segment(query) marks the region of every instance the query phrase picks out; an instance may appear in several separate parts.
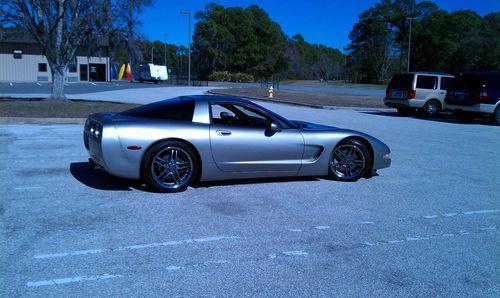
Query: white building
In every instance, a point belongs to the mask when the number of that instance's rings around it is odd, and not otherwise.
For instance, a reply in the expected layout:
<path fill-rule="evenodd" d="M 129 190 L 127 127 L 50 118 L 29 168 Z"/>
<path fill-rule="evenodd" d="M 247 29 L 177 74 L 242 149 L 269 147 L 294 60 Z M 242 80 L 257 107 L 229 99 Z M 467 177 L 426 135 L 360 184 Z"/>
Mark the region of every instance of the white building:
<path fill-rule="evenodd" d="M 45 57 L 41 52 L 37 44 L 33 39 L 24 37 L 8 38 L 4 36 L 0 36 L 0 82 L 50 82 L 52 79 L 50 68 Z M 81 51 L 77 51 L 76 61 L 70 65 L 66 79 L 68 82 L 87 81 L 110 81 L 110 59 L 108 55 L 100 55 L 101 53 L 89 57 Z M 101 48 L 98 52 L 106 53 L 105 48 Z"/>

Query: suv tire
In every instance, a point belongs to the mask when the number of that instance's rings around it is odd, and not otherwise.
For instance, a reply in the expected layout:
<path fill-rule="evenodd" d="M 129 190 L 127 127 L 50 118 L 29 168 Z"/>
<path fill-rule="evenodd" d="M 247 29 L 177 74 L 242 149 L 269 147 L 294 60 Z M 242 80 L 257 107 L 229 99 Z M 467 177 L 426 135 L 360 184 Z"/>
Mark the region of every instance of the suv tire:
<path fill-rule="evenodd" d="M 436 100 L 432 99 L 428 101 L 424 104 L 423 111 L 424 116 L 429 117 L 435 117 L 441 110 L 441 104 Z"/>

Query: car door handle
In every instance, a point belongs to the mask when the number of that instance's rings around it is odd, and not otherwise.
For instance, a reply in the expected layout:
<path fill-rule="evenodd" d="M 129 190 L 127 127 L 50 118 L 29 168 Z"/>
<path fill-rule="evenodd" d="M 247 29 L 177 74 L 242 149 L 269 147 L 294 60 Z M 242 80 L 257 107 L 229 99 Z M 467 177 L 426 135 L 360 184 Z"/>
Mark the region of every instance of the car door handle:
<path fill-rule="evenodd" d="M 227 136 L 231 135 L 231 131 L 225 130 L 217 130 L 216 133 L 221 136 Z"/>

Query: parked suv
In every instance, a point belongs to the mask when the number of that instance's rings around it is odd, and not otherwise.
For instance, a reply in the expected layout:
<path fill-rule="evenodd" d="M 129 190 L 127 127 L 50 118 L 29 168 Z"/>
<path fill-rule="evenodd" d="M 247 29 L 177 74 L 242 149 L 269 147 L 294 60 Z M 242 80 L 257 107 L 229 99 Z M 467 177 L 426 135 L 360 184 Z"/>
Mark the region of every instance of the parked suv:
<path fill-rule="evenodd" d="M 474 117 L 483 114 L 491 116 L 494 122 L 500 125 L 500 72 L 483 72 L 481 73 L 465 73 L 458 75 L 456 79 L 450 87 L 445 100 L 448 108 L 462 121 L 469 121 Z"/>
<path fill-rule="evenodd" d="M 420 110 L 427 116 L 431 117 L 436 115 L 445 108 L 444 101 L 447 89 L 454 77 L 450 74 L 444 73 L 422 72 L 411 72 L 394 75 L 387 87 L 384 102 L 385 106 L 396 108 L 400 114 L 408 114 L 413 110 Z"/>

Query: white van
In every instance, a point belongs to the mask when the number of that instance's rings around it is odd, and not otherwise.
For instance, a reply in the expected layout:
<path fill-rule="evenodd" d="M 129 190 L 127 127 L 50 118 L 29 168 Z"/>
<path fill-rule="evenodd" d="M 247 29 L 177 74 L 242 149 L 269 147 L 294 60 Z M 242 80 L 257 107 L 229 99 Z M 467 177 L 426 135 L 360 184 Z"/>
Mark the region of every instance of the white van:
<path fill-rule="evenodd" d="M 137 71 L 136 78 L 141 84 L 145 81 L 150 81 L 156 83 L 168 80 L 168 74 L 167 67 L 162 65 L 146 64 L 148 65 L 140 65 Z"/>
<path fill-rule="evenodd" d="M 446 94 L 446 90 L 450 85 L 454 77 L 453 75 L 445 73 L 423 72 L 411 72 L 394 75 L 387 87 L 384 102 L 385 106 L 396 108 L 400 114 L 408 114 L 413 110 L 421 110 L 426 116 L 433 117 L 446 108 L 444 101 Z"/>

